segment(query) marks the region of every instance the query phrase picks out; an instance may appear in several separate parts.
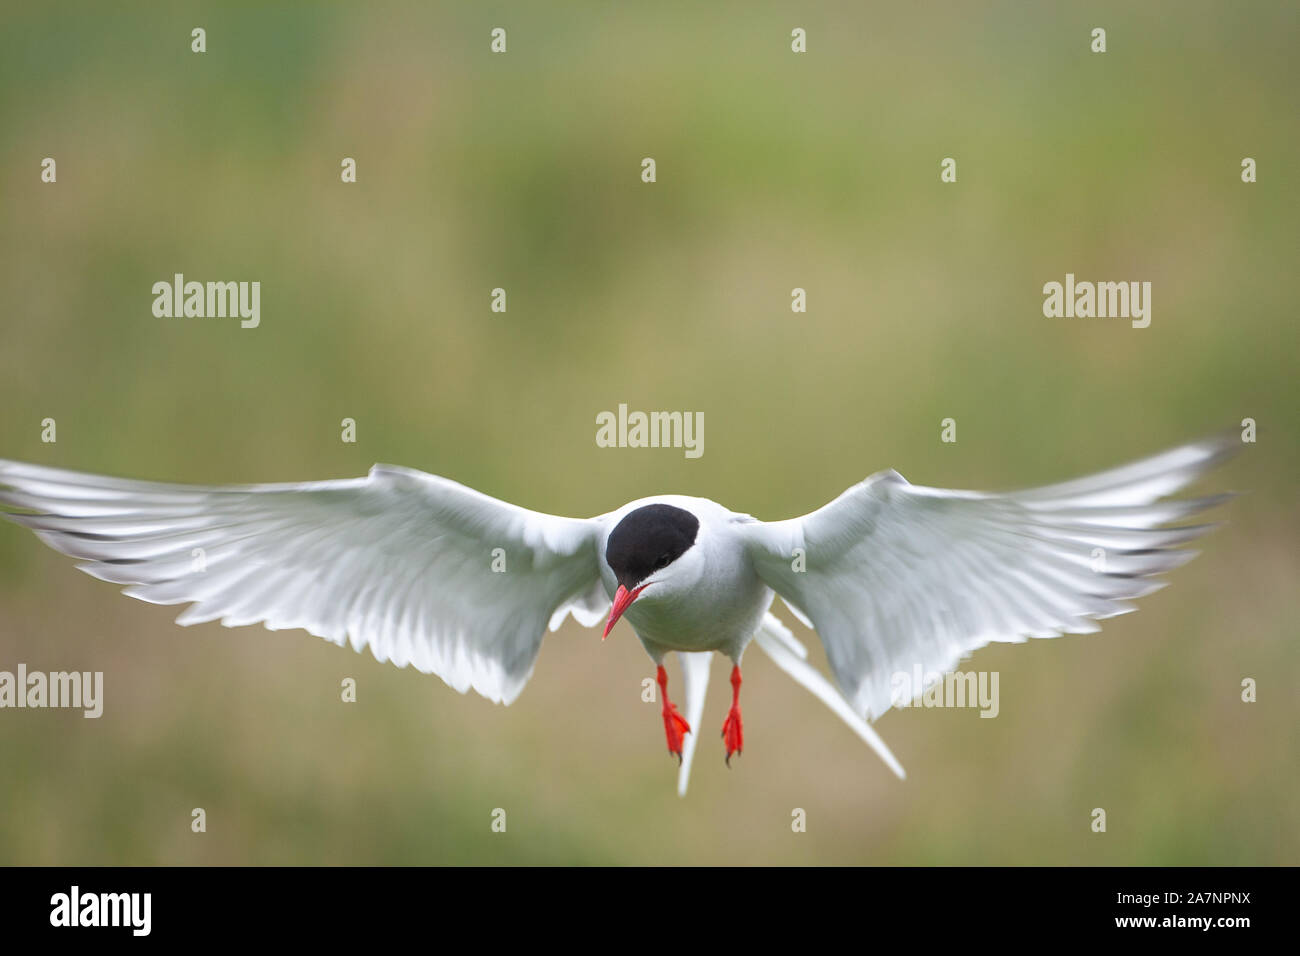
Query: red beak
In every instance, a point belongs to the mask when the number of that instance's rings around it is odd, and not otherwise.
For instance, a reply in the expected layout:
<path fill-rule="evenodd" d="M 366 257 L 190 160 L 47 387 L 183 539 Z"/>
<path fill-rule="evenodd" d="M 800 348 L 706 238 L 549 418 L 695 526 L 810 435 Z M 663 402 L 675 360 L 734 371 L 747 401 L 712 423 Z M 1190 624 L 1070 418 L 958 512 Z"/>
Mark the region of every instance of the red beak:
<path fill-rule="evenodd" d="M 606 638 L 618 620 L 644 589 L 648 585 L 642 585 L 629 592 L 621 583 L 614 598 L 611 612 L 602 636 L 602 641 Z"/>

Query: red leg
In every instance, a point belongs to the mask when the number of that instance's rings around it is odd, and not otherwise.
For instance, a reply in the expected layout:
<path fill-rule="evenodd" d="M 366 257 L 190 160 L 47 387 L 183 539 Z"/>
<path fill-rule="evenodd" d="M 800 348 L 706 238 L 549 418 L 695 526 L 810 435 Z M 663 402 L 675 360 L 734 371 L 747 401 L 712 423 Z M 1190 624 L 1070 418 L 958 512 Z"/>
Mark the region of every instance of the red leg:
<path fill-rule="evenodd" d="M 676 706 L 669 700 L 667 692 L 667 674 L 665 669 L 661 664 L 657 670 L 657 680 L 663 703 L 662 714 L 669 753 L 677 756 L 680 764 L 682 757 L 683 735 L 692 731 L 687 721 L 678 713 Z"/>
<path fill-rule="evenodd" d="M 730 680 L 733 688 L 733 701 L 728 715 L 723 724 L 722 733 L 727 751 L 726 761 L 729 768 L 732 755 L 743 753 L 743 730 L 739 698 L 740 689 L 742 681 L 740 668 L 737 664 L 733 669 Z"/>

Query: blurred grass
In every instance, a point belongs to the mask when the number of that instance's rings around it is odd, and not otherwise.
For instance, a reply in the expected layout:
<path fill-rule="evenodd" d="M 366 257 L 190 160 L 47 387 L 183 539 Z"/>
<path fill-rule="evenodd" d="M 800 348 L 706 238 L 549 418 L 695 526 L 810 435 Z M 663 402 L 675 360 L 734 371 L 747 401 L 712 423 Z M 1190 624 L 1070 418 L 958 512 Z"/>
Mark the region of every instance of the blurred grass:
<path fill-rule="evenodd" d="M 5 338 L 0 355 L 0 455 L 107 473 L 213 483 L 360 475 L 376 460 L 422 467 L 540 510 L 590 515 L 657 491 L 704 495 L 765 518 L 803 513 L 884 466 L 925 484 L 994 488 L 1062 479 L 1254 416 L 1261 440 L 1211 484 L 1251 491 L 1172 587 L 1096 635 L 982 650 L 970 666 L 1001 672 L 1002 716 L 919 710 L 888 714 L 878 726 L 910 772 L 900 785 L 839 723 L 756 654 L 747 658 L 747 753 L 728 774 L 711 731 L 704 734 L 690 797 L 677 800 L 656 717 L 638 694 L 650 663 L 626 629 L 606 644 L 577 629 L 548 639 L 527 692 L 508 710 L 296 633 L 173 627 L 174 610 L 124 600 L 15 528 L 0 529 L 0 668 L 105 670 L 105 717 L 17 710 L 0 713 L 0 863 L 451 862 L 1298 863 L 1300 708 L 1296 694 L 1297 465 L 1295 4 L 943 4 L 891 11 L 825 3 L 795 13 L 778 5 L 437 5 L 325 3 L 41 8 L 0 12 L 0 280 Z M 1082 278 L 1151 280 L 1153 325 L 1043 319 L 1041 285 L 1070 271 Z M 152 318 L 150 285 L 172 276 L 262 281 L 262 325 Z M 596 448 L 594 417 L 618 405 L 705 412 L 705 456 Z M 704 730 L 721 724 L 725 672 L 718 667 Z M 509 29 L 509 54 L 488 54 L 491 27 Z M 1107 27 L 1109 53 L 1088 54 L 1088 30 Z M 359 679 L 359 703 L 338 704 L 342 677 Z M 938 183 L 941 157 L 958 158 L 958 184 Z M 341 157 L 357 157 L 359 183 L 338 183 Z M 958 444 L 939 443 L 939 419 L 958 419 Z M 58 159 L 58 185 L 38 182 L 42 157 Z M 809 54 L 788 52 L 794 25 L 808 29 Z M 1244 676 L 1260 680 L 1258 704 L 1238 702 Z M 1260 161 L 1257 185 L 1238 181 L 1244 155 Z M 789 313 L 792 287 L 808 289 L 808 315 Z M 1088 831 L 1094 806 L 1108 808 L 1109 834 Z M 208 809 L 209 833 L 189 833 L 193 806 Z M 357 445 L 337 440 L 343 416 L 358 420 Z M 189 31 L 206 26 L 208 53 L 189 53 Z M 641 157 L 656 157 L 659 182 L 639 182 Z M 508 313 L 487 310 L 493 287 L 508 289 Z M 58 444 L 39 442 L 43 417 L 58 419 Z M 508 834 L 489 832 L 492 808 L 508 810 Z M 791 808 L 808 810 L 808 833 L 790 833 Z"/>

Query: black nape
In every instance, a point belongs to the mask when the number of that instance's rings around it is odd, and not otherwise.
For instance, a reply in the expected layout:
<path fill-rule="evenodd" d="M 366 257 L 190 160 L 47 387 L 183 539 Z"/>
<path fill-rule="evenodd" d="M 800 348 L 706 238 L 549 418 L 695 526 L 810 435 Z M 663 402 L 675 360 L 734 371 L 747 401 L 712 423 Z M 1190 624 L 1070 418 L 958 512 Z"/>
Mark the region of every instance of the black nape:
<path fill-rule="evenodd" d="M 663 504 L 653 504 L 636 509 L 625 516 L 611 533 L 607 543 L 606 560 L 618 582 L 630 590 L 656 571 L 666 567 L 688 550 L 695 542 L 699 527 L 699 520 L 687 510 Z"/>

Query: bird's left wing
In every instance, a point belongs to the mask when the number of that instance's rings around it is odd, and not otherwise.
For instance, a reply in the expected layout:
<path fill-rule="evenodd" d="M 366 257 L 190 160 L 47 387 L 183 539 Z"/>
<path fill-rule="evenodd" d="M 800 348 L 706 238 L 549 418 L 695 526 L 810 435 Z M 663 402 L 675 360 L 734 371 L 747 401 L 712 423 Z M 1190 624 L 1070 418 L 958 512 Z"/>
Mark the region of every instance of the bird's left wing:
<path fill-rule="evenodd" d="M 365 478 L 298 483 L 206 487 L 118 479 L 0 460 L 0 514 L 31 529 L 50 546 L 83 562 L 77 566 L 97 578 L 128 586 L 124 593 L 155 604 L 191 604 L 177 621 L 183 625 L 219 619 L 230 627 L 262 622 L 269 629 L 302 628 L 337 644 L 370 649 L 376 659 L 433 673 L 462 693 L 471 688 L 493 701 L 513 702 L 531 673 L 547 626 L 555 630 L 568 612 L 587 627 L 598 623 L 610 606 L 597 574 L 599 519 L 572 519 L 538 513 L 503 502 L 454 482 L 411 469 L 376 464 Z"/>
<path fill-rule="evenodd" d="M 1185 445 L 1116 469 L 1050 487 L 1003 494 L 916 487 L 891 470 L 870 477 L 824 507 L 804 517 L 771 523 L 752 521 L 737 524 L 757 573 L 803 618 L 809 619 L 822 639 L 834 674 L 855 712 L 874 719 L 896 702 L 894 678 L 920 670 L 925 681 L 951 670 L 963 658 L 988 643 L 1098 631 L 1097 620 L 1134 609 L 1128 602 L 1163 586 L 1151 577 L 1180 565 L 1196 553 L 1176 548 L 1202 534 L 1210 525 L 1163 527 L 1221 502 L 1226 496 L 1160 502 L 1241 447 L 1239 440 L 1227 435 Z M 916 696 L 924 689 L 913 679 L 897 684 Z"/>

